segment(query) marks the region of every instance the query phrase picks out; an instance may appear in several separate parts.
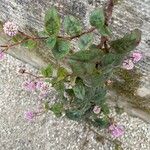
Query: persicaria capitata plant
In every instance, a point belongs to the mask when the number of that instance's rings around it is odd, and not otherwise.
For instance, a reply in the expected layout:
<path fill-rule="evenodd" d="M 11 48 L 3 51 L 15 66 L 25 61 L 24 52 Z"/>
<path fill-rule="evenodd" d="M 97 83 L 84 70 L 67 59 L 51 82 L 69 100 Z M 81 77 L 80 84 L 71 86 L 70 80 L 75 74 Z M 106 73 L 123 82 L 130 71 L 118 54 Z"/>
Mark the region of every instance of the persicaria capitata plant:
<path fill-rule="evenodd" d="M 91 125 L 102 128 L 107 128 L 114 137 L 118 137 L 124 134 L 124 129 L 121 125 L 117 125 L 109 115 L 109 108 L 107 102 L 107 88 L 112 82 L 112 77 L 114 76 L 114 72 L 119 68 L 130 70 L 134 69 L 134 65 L 142 59 L 142 54 L 139 52 L 134 50 L 140 42 L 141 38 L 141 32 L 139 29 L 135 29 L 118 39 L 112 39 L 112 33 L 110 26 L 109 26 L 114 6 L 114 0 L 108 0 L 108 5 L 104 8 L 96 8 L 90 13 L 89 20 L 90 26 L 86 31 L 84 28 L 83 23 L 73 16 L 69 15 L 65 16 L 63 20 L 61 18 L 57 9 L 53 7 L 48 10 L 45 15 L 45 29 L 36 36 L 30 36 L 20 31 L 18 26 L 13 21 L 4 22 L 3 29 L 6 34 L 11 37 L 11 44 L 5 45 L 0 45 L 0 62 L 4 57 L 4 53 L 9 49 L 19 45 L 26 47 L 33 50 L 39 46 L 43 42 L 51 54 L 53 59 L 46 67 L 41 69 L 41 75 L 38 76 L 33 74 L 25 69 L 20 69 L 19 73 L 23 75 L 25 74 L 33 76 L 34 80 L 29 80 L 22 84 L 24 89 L 31 92 L 38 91 L 39 95 L 38 99 L 45 104 L 43 108 L 36 112 L 30 111 L 28 110 L 25 114 L 25 118 L 31 122 L 38 114 L 52 110 L 57 117 L 64 115 L 72 120 L 79 121 L 83 121 Z M 55 88 L 59 96 L 59 102 L 49 106 L 49 101 L 42 100 L 49 96 L 49 91 L 51 87 Z M 62 29 L 65 34 L 61 33 Z"/>

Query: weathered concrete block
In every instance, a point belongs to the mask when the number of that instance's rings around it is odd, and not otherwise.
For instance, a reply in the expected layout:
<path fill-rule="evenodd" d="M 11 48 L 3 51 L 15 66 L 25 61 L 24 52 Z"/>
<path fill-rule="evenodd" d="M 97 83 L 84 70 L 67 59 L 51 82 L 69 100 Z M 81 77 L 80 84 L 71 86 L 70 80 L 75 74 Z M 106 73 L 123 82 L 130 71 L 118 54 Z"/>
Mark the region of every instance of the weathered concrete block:
<path fill-rule="evenodd" d="M 125 33 L 132 29 L 137 28 L 141 29 L 143 33 L 142 38 L 142 42 L 136 49 L 144 53 L 144 57 L 140 64 L 138 64 L 137 68 L 142 77 L 141 78 L 137 78 L 135 74 L 132 78 L 138 79 L 138 84 L 139 85 L 130 84 L 130 86 L 138 86 L 134 92 L 135 96 L 128 94 L 128 90 L 124 96 L 123 94 L 117 103 L 122 102 L 122 107 L 130 108 L 128 106 L 137 108 L 145 113 L 150 113 L 150 50 L 149 52 L 150 46 L 150 0 L 119 0 L 121 1 L 119 5 L 116 5 L 114 10 L 111 27 L 114 34 L 113 38 L 120 37 Z M 72 14 L 83 20 L 86 28 L 89 24 L 88 19 L 89 13 L 96 7 L 100 7 L 105 4 L 106 0 L 45 0 L 1 0 L 0 3 L 0 21 L 4 22 L 8 20 L 12 20 L 16 22 L 19 26 L 21 31 L 23 31 L 29 34 L 34 31 L 39 31 L 43 30 L 44 22 L 43 24 L 45 11 L 51 6 L 54 5 L 59 8 L 60 13 L 62 17 L 66 14 Z M 21 47 L 13 49 L 7 51 L 12 55 L 37 67 L 42 67 L 49 63 L 50 58 L 52 54 L 45 48 L 41 47 L 38 49 L 30 51 Z M 0 43 L 7 41 L 1 30 L 0 33 Z M 127 102 L 128 107 L 124 105 L 125 102 Z M 146 118 L 150 121 L 150 116 Z M 118 99 L 116 96 L 114 100 Z"/>

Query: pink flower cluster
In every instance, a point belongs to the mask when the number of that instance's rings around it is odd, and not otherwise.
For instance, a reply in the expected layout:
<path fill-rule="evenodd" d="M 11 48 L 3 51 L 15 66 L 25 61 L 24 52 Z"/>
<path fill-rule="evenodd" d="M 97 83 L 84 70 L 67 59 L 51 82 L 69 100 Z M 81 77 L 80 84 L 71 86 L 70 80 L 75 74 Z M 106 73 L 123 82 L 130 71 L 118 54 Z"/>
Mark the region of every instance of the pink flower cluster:
<path fill-rule="evenodd" d="M 48 95 L 49 85 L 43 81 L 41 80 L 37 80 L 39 81 L 25 81 L 23 84 L 23 88 L 26 90 L 32 92 L 37 91 L 41 92 L 39 94 L 39 99 L 41 100 L 48 97 Z M 24 114 L 25 119 L 31 122 L 36 116 L 40 114 L 41 111 L 38 110 L 37 112 L 30 111 L 26 111 Z"/>
<path fill-rule="evenodd" d="M 9 21 L 5 23 L 3 27 L 4 32 L 8 35 L 11 36 L 15 36 L 18 32 L 18 26 L 13 22 L 11 22 Z"/>
<path fill-rule="evenodd" d="M 127 70 L 132 70 L 134 68 L 134 64 L 138 62 L 142 59 L 142 54 L 139 52 L 136 52 L 132 53 L 132 54 L 129 59 L 124 60 L 122 67 L 123 68 Z"/>
<path fill-rule="evenodd" d="M 31 120 L 32 122 L 35 117 L 36 117 L 36 113 L 32 111 L 26 111 L 24 114 L 25 119 L 31 122 Z"/>
<path fill-rule="evenodd" d="M 32 81 L 25 81 L 23 84 L 23 88 L 28 91 L 32 91 L 31 92 L 36 90 L 36 82 Z"/>
<path fill-rule="evenodd" d="M 0 61 L 4 59 L 4 53 L 1 49 L 0 52 Z"/>
<path fill-rule="evenodd" d="M 113 137 L 117 138 L 122 136 L 123 134 L 124 136 L 124 131 L 125 133 L 124 128 L 124 127 L 120 125 L 117 125 L 113 124 L 109 126 L 109 131 L 112 135 Z"/>
<path fill-rule="evenodd" d="M 32 92 L 36 90 L 39 91 L 40 91 L 39 98 L 40 99 L 46 98 L 48 95 L 49 85 L 47 83 L 43 83 L 45 82 L 40 80 L 38 81 L 25 81 L 23 84 L 23 88 L 28 91 Z"/>

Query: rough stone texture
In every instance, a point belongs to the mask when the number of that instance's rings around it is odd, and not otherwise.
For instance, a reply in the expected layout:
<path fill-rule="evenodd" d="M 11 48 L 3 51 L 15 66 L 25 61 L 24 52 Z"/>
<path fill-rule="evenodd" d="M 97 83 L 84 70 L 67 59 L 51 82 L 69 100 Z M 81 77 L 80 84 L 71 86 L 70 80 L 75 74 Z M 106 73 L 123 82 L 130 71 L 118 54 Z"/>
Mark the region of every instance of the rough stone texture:
<path fill-rule="evenodd" d="M 45 11 L 52 5 L 54 5 L 60 9 L 60 13 L 62 17 L 66 14 L 72 14 L 84 20 L 84 24 L 87 28 L 88 24 L 88 20 L 89 12 L 95 8 L 95 6 L 102 6 L 107 0 L 83 0 L 85 1 L 79 0 L 42 0 L 44 1 L 38 0 L 11 0 L 13 1 L 5 0 L 0 0 L 0 20 L 4 22 L 8 20 L 13 20 L 20 26 L 20 30 L 27 32 L 25 33 L 30 33 L 29 29 L 35 29 L 40 32 L 43 28 L 43 20 Z M 123 0 L 120 4 L 115 6 L 112 22 L 112 27 L 114 35 L 113 39 L 114 38 L 119 37 L 130 30 L 135 28 L 139 28 L 143 31 L 142 41 L 140 45 L 136 49 L 144 53 L 144 58 L 141 62 L 137 67 L 142 74 L 141 83 L 139 88 L 136 94 L 144 98 L 144 100 L 138 102 L 139 107 L 143 109 L 150 110 L 150 103 L 149 99 L 150 95 L 150 65 L 150 51 L 149 53 L 150 45 L 150 0 L 142 0 L 144 1 L 136 0 Z M 17 49 L 13 49 L 9 51 L 9 53 L 37 67 L 45 66 L 49 61 L 49 55 L 47 50 L 42 48 L 31 51 L 25 49 L 19 48 Z M 133 105 L 133 107 L 137 106 L 136 101 Z M 4 38 L 0 40 L 0 44 L 3 40 L 4 43 Z M 128 101 L 132 102 L 132 99 L 128 100 Z M 122 100 L 124 103 L 124 97 Z"/>
<path fill-rule="evenodd" d="M 8 55 L 4 57 L 6 58 L 0 63 L 0 150 L 110 150 L 114 150 L 114 145 L 110 142 L 106 140 L 104 144 L 95 140 L 96 135 L 92 132 L 89 132 L 88 137 L 89 142 L 87 144 L 84 148 L 82 146 L 84 142 L 87 131 L 85 131 L 83 124 L 79 124 L 76 122 L 68 120 L 64 117 L 56 118 L 52 112 L 46 113 L 38 117 L 31 123 L 26 121 L 24 117 L 24 112 L 27 110 L 36 110 L 39 104 L 37 91 L 33 93 L 24 91 L 22 88 L 22 83 L 27 80 L 27 76 L 23 76 L 19 75 L 16 71 L 19 66 L 24 66 L 29 71 L 31 71 L 36 74 L 39 71 L 29 65 L 22 62 Z M 123 150 L 150 150 L 150 126 L 144 122 L 137 118 L 134 118 L 124 113 L 121 115 L 116 115 L 114 109 L 111 114 L 113 118 L 114 117 L 118 124 L 125 126 L 125 135 L 118 139 L 122 144 Z M 105 130 L 97 130 L 98 134 L 104 135 L 108 138 L 111 138 L 111 135 Z M 49 97 L 50 103 L 54 103 L 56 99 L 54 93 L 53 89 L 52 89 Z"/>

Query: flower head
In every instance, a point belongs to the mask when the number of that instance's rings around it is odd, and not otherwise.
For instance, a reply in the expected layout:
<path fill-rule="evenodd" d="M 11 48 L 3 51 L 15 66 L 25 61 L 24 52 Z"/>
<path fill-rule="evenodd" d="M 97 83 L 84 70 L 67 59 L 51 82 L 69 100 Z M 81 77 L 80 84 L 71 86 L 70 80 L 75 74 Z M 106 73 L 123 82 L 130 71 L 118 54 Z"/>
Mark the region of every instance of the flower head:
<path fill-rule="evenodd" d="M 3 27 L 4 32 L 8 35 L 11 36 L 15 36 L 18 32 L 18 26 L 13 22 L 11 22 L 9 21 L 5 23 Z"/>
<path fill-rule="evenodd" d="M 117 125 L 113 124 L 109 126 L 109 130 L 113 137 L 117 138 L 123 135 L 124 133 L 124 127 L 120 125 Z"/>
<path fill-rule="evenodd" d="M 49 85 L 47 83 L 43 83 L 41 86 L 41 91 L 45 92 L 49 90 Z"/>
<path fill-rule="evenodd" d="M 44 83 L 43 81 L 37 81 L 36 86 L 36 88 L 40 90 L 42 87 Z"/>
<path fill-rule="evenodd" d="M 122 67 L 123 68 L 127 70 L 132 70 L 134 68 L 134 64 L 132 60 L 128 59 L 124 60 Z"/>
<path fill-rule="evenodd" d="M 44 99 L 48 97 L 48 92 L 41 92 L 38 97 L 39 97 L 40 100 Z"/>
<path fill-rule="evenodd" d="M 29 120 L 27 121 L 32 121 L 36 115 L 36 113 L 32 111 L 26 111 L 24 114 L 25 119 Z"/>
<path fill-rule="evenodd" d="M 134 52 L 133 54 L 132 52 L 132 57 L 131 57 L 134 63 L 135 63 L 139 62 L 142 58 L 142 54 L 139 52 Z"/>
<path fill-rule="evenodd" d="M 27 90 L 28 91 L 32 91 L 36 90 L 36 82 L 32 81 L 27 81 L 23 83 L 23 88 Z"/>
<path fill-rule="evenodd" d="M 1 49 L 0 52 L 0 61 L 4 59 L 4 53 Z"/>
<path fill-rule="evenodd" d="M 99 114 L 101 112 L 101 108 L 99 106 L 95 106 L 93 109 L 93 111 L 95 114 Z"/>

